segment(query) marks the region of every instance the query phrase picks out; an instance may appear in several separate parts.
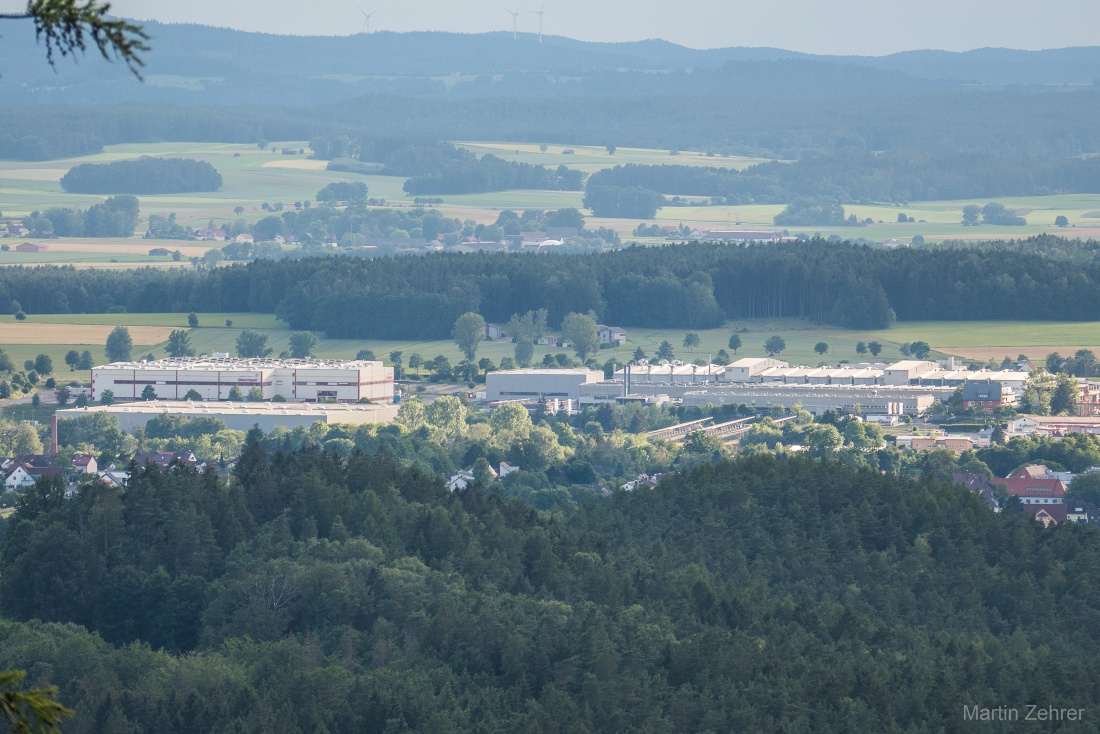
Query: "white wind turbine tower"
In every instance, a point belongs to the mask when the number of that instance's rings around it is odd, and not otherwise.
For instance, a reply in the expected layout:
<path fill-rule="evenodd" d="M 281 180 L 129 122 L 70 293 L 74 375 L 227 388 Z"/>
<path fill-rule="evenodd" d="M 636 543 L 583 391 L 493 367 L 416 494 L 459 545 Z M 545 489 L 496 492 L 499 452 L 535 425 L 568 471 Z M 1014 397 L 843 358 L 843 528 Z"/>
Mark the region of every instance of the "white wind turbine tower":
<path fill-rule="evenodd" d="M 369 13 L 365 12 L 361 7 L 357 6 L 360 11 L 364 17 L 364 23 L 363 32 L 369 35 L 370 31 L 370 20 L 373 15 L 377 12 L 377 8 Z"/>
<path fill-rule="evenodd" d="M 545 0 L 541 8 L 537 11 L 527 11 L 530 13 L 535 14 L 539 16 L 539 44 L 543 43 L 542 42 L 543 22 L 543 16 L 545 5 Z"/>
<path fill-rule="evenodd" d="M 512 15 L 513 21 L 513 37 L 515 41 L 518 37 L 517 32 L 517 23 L 518 15 L 522 6 L 521 5 L 516 7 L 516 11 L 509 10 L 508 8 L 504 8 L 508 13 Z"/>

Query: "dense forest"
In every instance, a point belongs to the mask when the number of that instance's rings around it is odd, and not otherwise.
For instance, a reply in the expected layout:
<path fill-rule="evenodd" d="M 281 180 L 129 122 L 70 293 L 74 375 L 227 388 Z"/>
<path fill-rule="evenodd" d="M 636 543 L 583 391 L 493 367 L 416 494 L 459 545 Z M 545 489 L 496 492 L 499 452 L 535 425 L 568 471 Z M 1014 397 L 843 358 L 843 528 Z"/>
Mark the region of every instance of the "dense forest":
<path fill-rule="evenodd" d="M 69 170 L 60 180 L 61 187 L 69 193 L 99 194 L 142 194 L 147 195 L 176 193 L 217 191 L 222 185 L 222 175 L 208 162 L 189 159 L 142 156 L 132 160 L 122 160 L 99 164 L 80 164 Z"/>
<path fill-rule="evenodd" d="M 425 144 L 441 140 L 500 140 L 629 146 L 792 159 L 854 151 L 920 151 L 941 156 L 967 152 L 1038 159 L 1067 157 L 1100 151 L 1100 131 L 1079 121 L 1100 117 L 1100 91 L 1041 94 L 1007 91 L 894 98 L 814 100 L 812 115 L 803 100 L 746 100 L 729 97 L 601 97 L 566 99 L 496 99 L 469 101 L 435 101 L 378 95 L 328 105 L 294 108 L 255 105 L 206 107 L 161 103 L 71 106 L 25 106 L 0 131 L 0 159 L 41 160 L 97 153 L 107 144 L 171 141 L 255 143 L 262 140 L 308 140 L 318 137 L 346 137 L 365 150 L 378 138 Z"/>
<path fill-rule="evenodd" d="M 1100 158 L 1030 159 L 974 153 L 934 155 L 897 151 L 880 153 L 846 152 L 833 156 L 810 156 L 792 163 L 769 162 L 755 165 L 740 171 L 731 168 L 630 164 L 596 172 L 588 180 L 588 190 L 601 186 L 639 187 L 668 195 L 707 196 L 729 204 L 786 203 L 797 196 L 838 198 L 846 202 L 899 202 L 1008 196 L 1040 196 L 1068 193 L 1100 193 Z"/>
<path fill-rule="evenodd" d="M 505 161 L 488 153 L 479 159 L 451 161 L 438 170 L 412 177 L 405 182 L 404 189 L 408 194 L 416 196 L 427 195 L 477 193 L 515 189 L 536 189 L 578 191 L 583 188 L 585 176 L 583 172 L 560 165 L 555 168 L 529 164 Z"/>
<path fill-rule="evenodd" d="M 256 261 L 244 266 L 199 270 L 78 271 L 69 267 L 0 268 L 0 303 L 18 302 L 27 313 L 97 313 L 122 305 L 132 312 L 274 312 L 297 329 L 312 329 L 343 338 L 447 339 L 458 315 L 477 310 L 488 320 L 505 323 L 511 315 L 546 308 L 555 329 L 567 313 L 594 311 L 603 322 L 626 326 L 709 328 L 735 318 L 799 317 L 857 328 L 883 328 L 895 320 L 1021 319 L 1100 320 L 1100 243 L 1041 236 L 1017 241 L 886 249 L 816 240 L 760 246 L 698 244 L 643 247 L 583 255 L 483 254 L 475 257 L 447 253 L 366 261 L 335 257 L 282 261 Z M 310 216 L 308 211 L 286 213 L 295 217 Z"/>
<path fill-rule="evenodd" d="M 975 496 L 943 483 L 901 479 L 819 460 L 757 457 L 699 467 L 665 479 L 656 489 L 622 494 L 546 515 L 480 487 L 449 495 L 438 478 L 380 453 L 354 453 L 346 460 L 311 449 L 270 454 L 253 438 L 229 484 L 212 473 L 136 471 L 126 493 L 93 482 L 67 498 L 61 486 L 42 481 L 21 500 L 0 549 L 6 571 L 0 583 L 0 665 L 30 669 L 31 683 L 60 685 L 60 700 L 77 711 L 65 731 L 229 731 L 262 732 L 371 731 L 815 731 L 963 731 L 962 706 L 1042 704 L 1091 709 L 1096 701 L 1098 589 L 1082 581 L 1100 573 L 1100 538 L 1091 527 L 1042 527 L 1025 516 L 991 514 Z M 1063 732 L 1092 731 L 1089 720 L 1061 725 Z"/>

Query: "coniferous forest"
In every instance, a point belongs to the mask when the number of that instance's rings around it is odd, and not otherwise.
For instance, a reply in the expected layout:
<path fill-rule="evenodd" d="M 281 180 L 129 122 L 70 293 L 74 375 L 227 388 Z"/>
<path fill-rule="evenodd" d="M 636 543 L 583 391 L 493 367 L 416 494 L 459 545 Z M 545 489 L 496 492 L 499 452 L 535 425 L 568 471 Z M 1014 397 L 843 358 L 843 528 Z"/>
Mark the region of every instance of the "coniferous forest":
<path fill-rule="evenodd" d="M 0 598 L 0 662 L 61 686 L 61 701 L 77 711 L 65 731 L 254 732 L 385 731 L 915 732 L 970 731 L 961 707 L 1040 699 L 1045 704 L 1074 708 L 1096 700 L 1100 661 L 1094 634 L 1100 615 L 1100 538 L 1090 527 L 1043 528 L 1023 515 L 994 515 L 974 496 L 947 484 L 898 478 L 817 460 L 759 456 L 699 467 L 665 479 L 656 489 L 617 494 L 550 515 L 478 487 L 452 494 L 431 474 L 374 450 L 342 460 L 313 448 L 270 454 L 253 440 L 229 483 L 211 473 L 136 471 L 128 492 L 90 484 L 71 497 L 45 481 L 26 493 L 5 534 Z M 1088 721 L 1064 724 L 1059 731 L 1093 731 Z"/>
<path fill-rule="evenodd" d="M 322 330 L 332 337 L 448 339 L 456 317 L 475 310 L 489 321 L 506 322 L 514 314 L 545 308 L 555 329 L 567 313 L 594 311 L 601 320 L 626 327 L 713 328 L 732 318 L 798 317 L 856 328 L 883 328 L 899 320 L 1095 320 L 1100 319 L 1100 243 L 1041 236 L 1026 240 L 889 249 L 814 240 L 770 245 L 688 244 L 573 255 L 483 254 L 473 257 L 449 254 L 364 260 L 345 257 L 321 257 L 290 261 L 257 260 L 247 265 L 189 270 L 78 271 L 70 267 L 0 268 L 0 303 L 17 302 L 26 313 L 101 313 L 121 306 L 132 312 L 273 312 L 296 329 Z M 338 235 L 354 229 L 357 214 L 317 208 Z"/>

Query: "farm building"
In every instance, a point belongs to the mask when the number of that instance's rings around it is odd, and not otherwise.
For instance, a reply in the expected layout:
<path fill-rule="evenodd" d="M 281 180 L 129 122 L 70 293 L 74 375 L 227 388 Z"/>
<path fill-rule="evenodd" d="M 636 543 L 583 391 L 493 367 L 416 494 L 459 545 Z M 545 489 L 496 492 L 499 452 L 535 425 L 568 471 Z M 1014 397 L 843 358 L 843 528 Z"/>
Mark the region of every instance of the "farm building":
<path fill-rule="evenodd" d="M 18 245 L 13 249 L 17 252 L 26 253 L 39 253 L 48 250 L 48 245 L 40 243 L 29 242 L 25 242 Z"/>
<path fill-rule="evenodd" d="M 219 401 L 229 400 L 230 392 L 235 386 L 245 396 L 253 388 L 259 388 L 265 401 L 278 395 L 291 402 L 315 402 L 322 401 L 357 402 L 365 398 L 373 402 L 392 402 L 394 394 L 393 370 L 377 361 L 300 359 L 247 359 L 218 357 L 190 359 L 166 359 L 144 362 L 115 363 L 93 368 L 91 379 L 91 398 L 97 401 L 106 389 L 112 391 L 116 400 L 139 400 L 147 386 L 151 386 L 159 399 L 183 400 L 191 389 L 198 393 L 202 400 Z"/>

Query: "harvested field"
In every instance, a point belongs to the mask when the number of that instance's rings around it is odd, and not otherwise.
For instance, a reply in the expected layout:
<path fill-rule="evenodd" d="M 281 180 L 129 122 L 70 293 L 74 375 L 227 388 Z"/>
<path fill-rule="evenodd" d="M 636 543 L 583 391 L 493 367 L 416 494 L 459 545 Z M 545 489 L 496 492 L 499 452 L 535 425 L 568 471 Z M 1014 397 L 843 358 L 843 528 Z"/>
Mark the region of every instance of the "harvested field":
<path fill-rule="evenodd" d="M 105 343 L 108 336 L 114 327 L 108 325 L 64 324 L 18 322 L 14 323 L 0 323 L 0 344 L 33 344 L 100 345 Z M 166 326 L 128 326 L 134 345 L 153 345 L 166 341 L 172 329 Z"/>
<path fill-rule="evenodd" d="M 265 163 L 261 166 L 264 168 L 278 168 L 304 170 L 326 170 L 328 161 L 323 160 L 301 159 L 291 159 L 289 160 L 278 160 Z"/>

